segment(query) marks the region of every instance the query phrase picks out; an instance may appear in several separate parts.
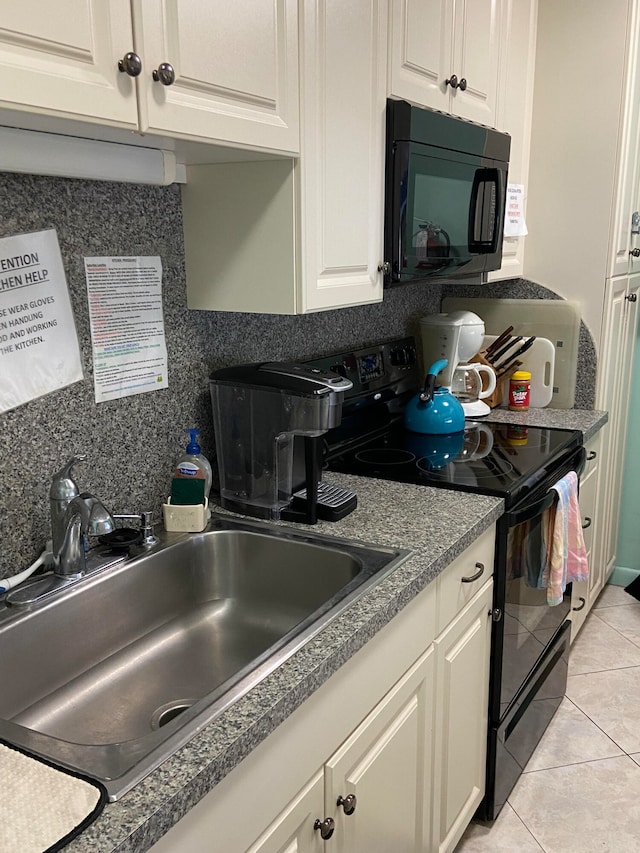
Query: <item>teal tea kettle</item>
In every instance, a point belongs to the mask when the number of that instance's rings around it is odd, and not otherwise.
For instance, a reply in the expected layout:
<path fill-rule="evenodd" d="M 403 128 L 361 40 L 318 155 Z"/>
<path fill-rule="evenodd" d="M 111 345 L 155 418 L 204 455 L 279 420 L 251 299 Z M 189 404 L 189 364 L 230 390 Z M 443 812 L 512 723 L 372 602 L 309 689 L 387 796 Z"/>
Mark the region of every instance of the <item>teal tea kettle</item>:
<path fill-rule="evenodd" d="M 447 388 L 435 386 L 437 376 L 448 364 L 448 360 L 442 359 L 434 363 L 429 369 L 426 376 L 423 390 L 409 401 L 405 409 L 404 418 L 405 427 L 412 432 L 435 435 L 446 435 L 463 431 L 465 423 L 464 411 L 459 401 Z"/>

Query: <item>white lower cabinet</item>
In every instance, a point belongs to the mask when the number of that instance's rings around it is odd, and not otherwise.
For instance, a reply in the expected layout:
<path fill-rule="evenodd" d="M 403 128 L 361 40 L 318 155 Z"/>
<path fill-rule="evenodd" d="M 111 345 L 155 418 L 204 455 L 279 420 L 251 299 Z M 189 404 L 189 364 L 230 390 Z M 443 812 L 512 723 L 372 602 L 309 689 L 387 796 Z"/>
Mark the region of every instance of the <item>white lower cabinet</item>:
<path fill-rule="evenodd" d="M 289 805 L 283 811 L 261 836 L 249 849 L 246 853 L 319 853 L 323 848 L 323 840 L 319 832 L 313 828 L 318 816 L 322 812 L 324 785 L 322 772 L 318 772 Z M 180 844 L 180 850 L 187 850 Z"/>
<path fill-rule="evenodd" d="M 589 576 L 588 580 L 572 584 L 571 615 L 572 626 L 571 633 L 571 643 L 575 640 L 584 622 L 604 583 L 604 564 L 599 556 L 601 552 L 598 546 L 598 541 L 603 531 L 598 509 L 598 490 L 601 468 L 600 461 L 602 434 L 598 433 L 585 446 L 587 456 L 585 468 L 580 479 L 579 501 L 583 532 L 589 567 Z"/>
<path fill-rule="evenodd" d="M 488 715 L 489 655 L 493 584 L 490 580 L 435 642 L 437 675 L 436 684 L 436 724 L 435 779 L 434 788 L 439 794 L 434 799 L 434 843 L 430 849 L 442 853 L 453 851 L 484 795 Z"/>
<path fill-rule="evenodd" d="M 446 853 L 453 850 L 484 793 L 492 591 L 492 571 L 495 528 L 489 529 L 253 751 L 152 848 L 153 853 L 210 853 L 308 853 L 322 850 L 346 853 Z M 478 573 L 478 563 L 486 566 L 482 585 L 460 600 L 457 585 L 468 586 L 466 579 Z M 451 616 L 443 631 L 438 630 L 440 611 Z M 451 615 L 452 602 L 458 601 L 457 610 Z"/>

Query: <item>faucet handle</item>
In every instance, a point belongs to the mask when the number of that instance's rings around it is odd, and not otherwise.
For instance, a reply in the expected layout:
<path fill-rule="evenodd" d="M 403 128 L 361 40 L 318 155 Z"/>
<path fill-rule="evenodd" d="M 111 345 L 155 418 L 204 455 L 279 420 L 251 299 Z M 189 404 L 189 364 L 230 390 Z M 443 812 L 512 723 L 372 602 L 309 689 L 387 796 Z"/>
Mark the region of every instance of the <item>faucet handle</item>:
<path fill-rule="evenodd" d="M 72 475 L 72 469 L 75 464 L 79 462 L 84 462 L 87 458 L 85 454 L 78 454 L 68 460 L 66 464 L 53 476 L 49 494 L 50 499 L 60 501 L 68 501 L 75 497 L 79 494 L 79 488 Z"/>

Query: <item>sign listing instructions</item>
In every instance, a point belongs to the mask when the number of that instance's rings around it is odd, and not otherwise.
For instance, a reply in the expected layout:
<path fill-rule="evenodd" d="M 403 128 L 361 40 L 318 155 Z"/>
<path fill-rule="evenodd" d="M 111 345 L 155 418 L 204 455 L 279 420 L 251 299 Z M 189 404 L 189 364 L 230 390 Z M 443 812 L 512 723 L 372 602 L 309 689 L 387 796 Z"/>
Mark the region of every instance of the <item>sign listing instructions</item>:
<path fill-rule="evenodd" d="M 160 256 L 146 257 L 92 257 L 84 259 L 87 286 L 93 353 L 95 399 L 97 403 L 168 387 L 167 355 L 162 307 L 162 269 Z"/>

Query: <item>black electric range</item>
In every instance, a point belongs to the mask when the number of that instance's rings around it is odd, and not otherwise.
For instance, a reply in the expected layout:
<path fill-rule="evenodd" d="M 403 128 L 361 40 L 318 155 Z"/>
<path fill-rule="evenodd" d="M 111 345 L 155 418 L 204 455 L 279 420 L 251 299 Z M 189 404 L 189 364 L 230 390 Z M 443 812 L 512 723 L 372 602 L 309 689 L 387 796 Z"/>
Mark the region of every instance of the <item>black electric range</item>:
<path fill-rule="evenodd" d="M 513 425 L 487 420 L 467 421 L 463 432 L 442 437 L 411 433 L 403 427 L 403 407 L 422 385 L 414 338 L 404 338 L 310 362 L 352 379 L 353 387 L 346 396 L 340 425 L 324 436 L 324 463 L 326 469 L 382 479 L 502 497 L 507 508 L 496 527 L 487 745 L 486 794 L 476 815 L 486 820 L 495 819 L 564 696 L 567 678 L 570 630 L 571 585 L 567 587 L 560 605 L 549 607 L 546 592 L 524 572 L 516 551 L 541 554 L 539 539 L 557 495 L 552 485 L 573 470 L 579 475 L 585 456 L 580 431 Z"/>
<path fill-rule="evenodd" d="M 425 435 L 407 432 L 400 421 L 395 421 L 381 432 L 350 447 L 327 452 L 326 467 L 332 470 L 389 480 L 503 497 L 507 508 L 522 500 L 548 478 L 549 472 L 555 470 L 558 458 L 581 445 L 581 433 L 576 431 L 511 425 L 488 421 L 466 421 L 464 433 L 441 436 Z"/>

